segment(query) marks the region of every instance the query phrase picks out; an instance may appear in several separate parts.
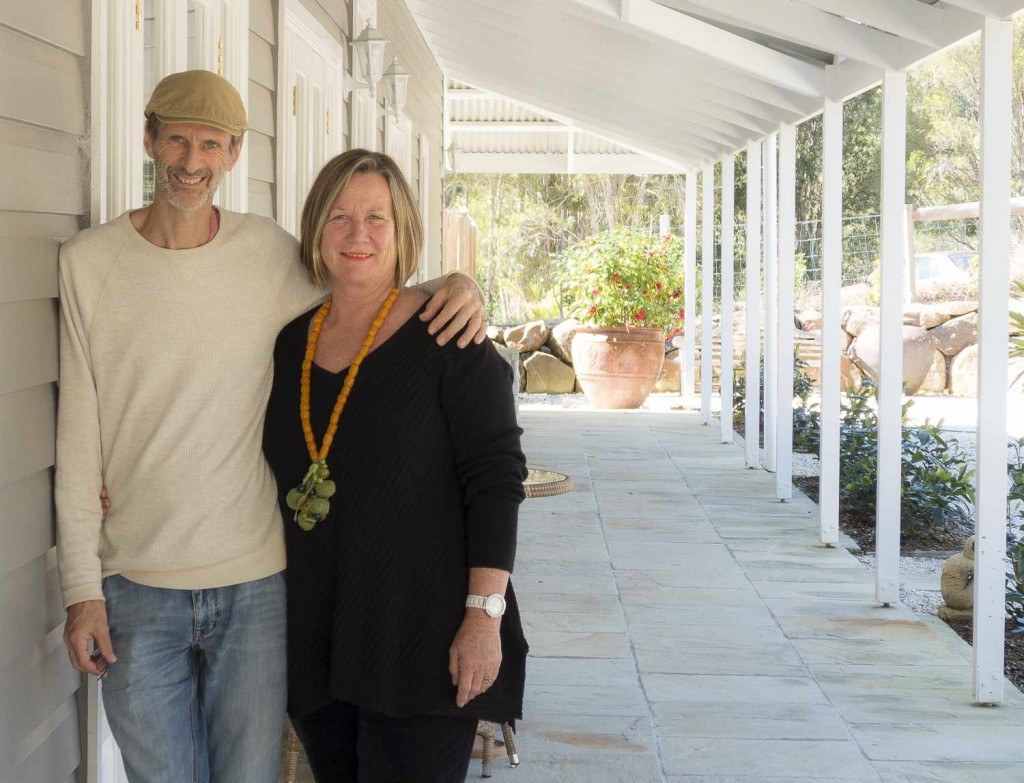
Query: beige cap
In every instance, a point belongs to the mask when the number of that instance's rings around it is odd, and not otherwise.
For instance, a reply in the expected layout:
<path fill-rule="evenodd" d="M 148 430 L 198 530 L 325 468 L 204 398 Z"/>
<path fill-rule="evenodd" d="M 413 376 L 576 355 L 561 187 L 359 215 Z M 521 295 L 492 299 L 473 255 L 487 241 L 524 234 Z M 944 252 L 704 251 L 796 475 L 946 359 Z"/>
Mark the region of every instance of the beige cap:
<path fill-rule="evenodd" d="M 192 70 L 169 75 L 158 83 L 145 109 L 146 116 L 154 115 L 163 123 L 197 123 L 211 126 L 229 133 L 233 136 L 240 136 L 248 127 L 246 114 L 239 93 L 231 83 L 214 73 L 206 70 Z"/>

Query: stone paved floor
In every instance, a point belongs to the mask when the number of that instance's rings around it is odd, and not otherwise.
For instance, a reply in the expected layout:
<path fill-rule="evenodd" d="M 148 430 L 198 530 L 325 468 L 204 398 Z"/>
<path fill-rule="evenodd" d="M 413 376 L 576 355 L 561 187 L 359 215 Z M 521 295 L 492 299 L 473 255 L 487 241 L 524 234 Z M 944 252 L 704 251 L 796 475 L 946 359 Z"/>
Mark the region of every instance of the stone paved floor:
<path fill-rule="evenodd" d="M 528 500 L 523 507 L 515 584 L 531 644 L 525 718 L 517 735 L 522 764 L 517 770 L 496 759 L 494 781 L 590 783 L 732 783 L 824 781 L 902 783 L 1018 783 L 1024 780 L 1024 697 L 1007 682 L 1007 704 L 996 709 L 970 705 L 969 648 L 941 623 L 929 622 L 901 607 L 881 608 L 872 603 L 873 583 L 866 569 L 844 550 L 819 547 L 813 506 L 803 498 L 784 504 L 773 500 L 773 476 L 744 468 L 739 448 L 718 443 L 718 428 L 702 427 L 692 412 L 607 413 L 549 407 L 521 410 L 529 463 L 570 473 L 576 489 L 566 496 Z M 474 762 L 469 780 L 479 779 L 479 762 Z"/>

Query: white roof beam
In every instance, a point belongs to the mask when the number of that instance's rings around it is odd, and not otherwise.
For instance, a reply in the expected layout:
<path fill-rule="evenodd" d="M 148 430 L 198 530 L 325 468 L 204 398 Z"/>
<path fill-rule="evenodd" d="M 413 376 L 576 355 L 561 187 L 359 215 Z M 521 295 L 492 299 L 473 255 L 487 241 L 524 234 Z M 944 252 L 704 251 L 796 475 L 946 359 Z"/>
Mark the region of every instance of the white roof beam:
<path fill-rule="evenodd" d="M 631 25 L 684 46 L 697 53 L 720 62 L 730 68 L 807 97 L 820 98 L 824 90 L 824 75 L 822 69 L 699 20 L 660 5 L 652 0 L 629 0 L 627 22 Z"/>
<path fill-rule="evenodd" d="M 745 0 L 657 0 L 660 4 L 685 12 L 692 12 L 731 24 L 737 24 L 779 38 L 845 57 L 882 67 L 895 67 L 909 56 L 916 59 L 926 56 L 935 48 L 904 40 L 891 34 L 858 24 L 792 0 L 759 0 L 755 4 Z"/>
<path fill-rule="evenodd" d="M 516 75 L 504 73 L 498 68 L 495 73 L 488 74 L 478 70 L 463 71 L 456 67 L 447 67 L 447 71 L 453 76 L 468 81 L 474 81 L 486 89 L 508 95 L 513 98 L 536 106 L 543 111 L 556 111 L 574 124 L 578 129 L 597 134 L 625 147 L 689 168 L 716 157 L 705 150 L 692 146 L 691 140 L 681 133 L 677 139 L 652 138 L 638 129 L 615 124 L 609 119 L 618 115 L 595 115 L 572 108 L 573 90 L 555 80 L 549 80 L 547 94 L 542 96 L 538 90 L 524 87 L 523 83 Z"/>
<path fill-rule="evenodd" d="M 409 0 L 414 6 L 417 21 L 423 29 L 428 19 L 444 24 L 452 35 L 468 40 L 467 24 L 473 23 L 490 27 L 495 32 L 489 43 L 493 51 L 518 45 L 517 50 L 526 53 L 561 53 L 560 72 L 570 68 L 577 57 L 592 54 L 603 71 L 612 65 L 621 70 L 627 64 L 644 64 L 643 79 L 649 80 L 652 73 L 684 74 L 687 81 L 699 81 L 729 93 L 737 93 L 794 114 L 795 119 L 815 110 L 820 102 L 766 81 L 761 74 L 723 69 L 721 57 L 706 57 L 685 46 L 674 44 L 664 37 L 630 25 L 624 25 L 614 17 L 594 12 L 575 0 L 518 0 L 513 5 L 504 0 Z M 590 80 L 596 79 L 594 70 L 585 72 Z M 568 13 L 554 13 L 554 5 Z"/>
<path fill-rule="evenodd" d="M 708 117 L 697 109 L 686 109 L 679 113 L 674 109 L 665 109 L 666 102 L 671 107 L 671 93 L 653 84 L 645 82 L 624 84 L 621 90 L 611 93 L 601 89 L 614 81 L 609 78 L 595 83 L 570 79 L 554 80 L 567 83 L 572 89 L 573 102 L 578 105 L 582 101 L 601 105 L 592 109 L 594 113 L 631 116 L 649 128 L 659 125 L 668 133 L 677 135 L 681 132 L 688 132 L 718 142 L 726 150 L 743 143 L 753 135 L 763 135 L 764 122 L 759 125 L 748 119 L 742 126 Z M 473 68 L 496 68 L 515 75 L 522 85 L 544 85 L 551 80 L 548 75 L 557 67 L 532 59 L 526 61 L 506 58 L 495 53 L 492 47 L 452 43 L 453 48 L 435 43 L 432 48 L 446 69 L 452 70 L 456 65 Z"/>
<path fill-rule="evenodd" d="M 949 44 L 949 34 L 959 32 L 961 37 L 980 27 L 980 20 L 976 15 L 957 8 L 932 6 L 915 0 L 799 0 L 805 5 L 873 27 L 933 48 L 941 48 Z"/>
<path fill-rule="evenodd" d="M 610 154 L 574 153 L 571 173 L 567 153 L 488 153 L 455 151 L 456 171 L 460 173 L 563 173 L 612 174 L 680 174 L 685 172 L 684 168 L 658 161 L 638 153 Z"/>
<path fill-rule="evenodd" d="M 1007 18 L 1018 8 L 1019 3 L 1004 2 L 1004 0 L 942 0 L 948 5 L 988 17 L 998 19 Z"/>

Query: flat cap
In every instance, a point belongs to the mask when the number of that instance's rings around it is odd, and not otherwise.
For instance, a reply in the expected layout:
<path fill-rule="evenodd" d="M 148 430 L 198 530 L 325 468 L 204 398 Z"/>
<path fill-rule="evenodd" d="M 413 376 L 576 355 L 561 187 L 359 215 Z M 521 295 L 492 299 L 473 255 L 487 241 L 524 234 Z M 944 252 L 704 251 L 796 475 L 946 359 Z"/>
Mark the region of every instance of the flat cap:
<path fill-rule="evenodd" d="M 192 70 L 168 75 L 157 84 L 145 109 L 146 117 L 154 115 L 163 123 L 197 123 L 211 126 L 229 133 L 233 136 L 240 136 L 248 127 L 246 114 L 239 93 L 231 83 L 214 73 L 206 70 Z"/>

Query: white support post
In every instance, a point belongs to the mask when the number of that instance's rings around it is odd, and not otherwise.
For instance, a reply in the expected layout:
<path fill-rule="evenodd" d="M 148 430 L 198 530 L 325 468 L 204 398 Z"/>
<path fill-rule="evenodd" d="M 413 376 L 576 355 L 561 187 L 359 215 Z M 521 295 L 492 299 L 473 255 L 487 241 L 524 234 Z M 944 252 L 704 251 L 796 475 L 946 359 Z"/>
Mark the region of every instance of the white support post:
<path fill-rule="evenodd" d="M 707 165 L 702 170 L 702 264 L 701 361 L 701 420 L 704 425 L 710 425 L 713 375 L 713 327 L 712 322 L 714 306 L 713 297 L 714 273 L 714 165 Z"/>
<path fill-rule="evenodd" d="M 876 503 L 876 601 L 886 606 L 899 600 L 899 580 L 902 416 L 902 386 L 903 368 L 902 331 L 903 236 L 906 164 L 906 73 L 886 69 L 883 77 L 882 98 L 881 243 L 881 271 L 880 348 L 878 399 L 878 418 L 879 422 Z"/>
<path fill-rule="evenodd" d="M 720 334 L 721 354 L 720 409 L 721 441 L 725 443 L 733 443 L 733 370 L 734 264 L 735 211 L 734 206 L 735 184 L 735 157 L 731 154 L 724 157 L 722 163 L 721 217 L 722 222 Z"/>
<path fill-rule="evenodd" d="M 746 175 L 746 304 L 745 389 L 744 414 L 745 460 L 748 468 L 760 468 L 760 392 L 759 371 L 761 359 L 760 337 L 761 313 L 761 144 L 755 141 L 747 145 Z"/>
<path fill-rule="evenodd" d="M 778 500 L 785 501 L 792 498 L 793 430 L 794 312 L 794 275 L 796 244 L 796 210 L 795 195 L 796 173 L 796 126 L 783 123 L 779 133 L 779 229 L 778 314 L 777 403 L 778 407 L 777 424 L 776 492 Z"/>
<path fill-rule="evenodd" d="M 685 178 L 684 231 L 685 272 L 684 281 L 684 343 L 682 361 L 682 374 L 681 393 L 685 405 L 692 405 L 695 392 L 695 360 L 696 278 L 696 244 L 697 172 L 691 170 Z"/>
<path fill-rule="evenodd" d="M 765 309 L 764 326 L 764 465 L 766 470 L 772 472 L 776 470 L 777 428 L 778 328 L 778 296 L 777 285 L 778 263 L 777 160 L 777 133 L 771 133 L 764 141 L 763 169 L 764 173 L 764 305 Z"/>
<path fill-rule="evenodd" d="M 821 404 L 819 461 L 820 467 L 819 504 L 821 543 L 830 546 L 838 545 L 841 398 L 840 393 L 841 318 L 842 248 L 843 130 L 843 102 L 826 100 L 823 113 L 822 192 L 822 283 Z"/>
<path fill-rule="evenodd" d="M 1010 241 L 1010 176 L 1011 142 L 1012 22 L 987 18 L 982 31 L 981 146 L 981 190 L 979 235 L 980 279 L 976 519 L 973 637 L 973 701 L 978 704 L 1001 704 L 1004 694 L 1004 565 L 1007 500 L 1006 464 L 1007 428 L 1008 294 Z"/>

